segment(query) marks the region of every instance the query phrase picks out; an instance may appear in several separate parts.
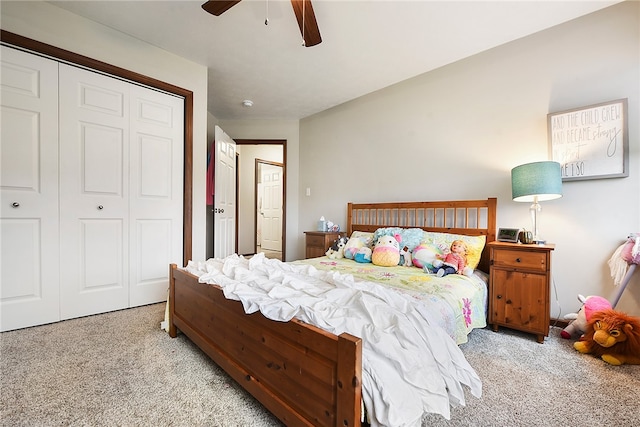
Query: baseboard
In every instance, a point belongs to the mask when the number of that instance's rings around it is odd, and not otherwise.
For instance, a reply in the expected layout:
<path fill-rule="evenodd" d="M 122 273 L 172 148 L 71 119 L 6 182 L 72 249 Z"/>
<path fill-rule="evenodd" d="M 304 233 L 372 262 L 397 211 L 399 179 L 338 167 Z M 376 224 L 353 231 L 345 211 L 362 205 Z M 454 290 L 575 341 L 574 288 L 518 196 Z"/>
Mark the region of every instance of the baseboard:
<path fill-rule="evenodd" d="M 569 321 L 564 319 L 557 319 L 551 318 L 550 321 L 550 326 L 559 327 L 564 329 L 565 328 L 569 325 Z"/>

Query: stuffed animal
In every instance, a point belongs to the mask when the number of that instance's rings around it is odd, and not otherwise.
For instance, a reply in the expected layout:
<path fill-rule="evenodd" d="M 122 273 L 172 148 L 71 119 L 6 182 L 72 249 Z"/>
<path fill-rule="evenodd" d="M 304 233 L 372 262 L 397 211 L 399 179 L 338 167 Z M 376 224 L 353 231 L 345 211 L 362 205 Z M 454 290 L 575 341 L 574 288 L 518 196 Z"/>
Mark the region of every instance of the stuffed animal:
<path fill-rule="evenodd" d="M 583 304 L 577 313 L 570 313 L 564 316 L 565 319 L 572 319 L 568 326 L 563 329 L 560 334 L 563 339 L 570 339 L 575 334 L 583 335 L 586 330 L 588 322 L 591 318 L 593 313 L 603 310 L 612 308 L 608 300 L 599 296 L 589 296 L 585 297 L 579 294 L 578 299 Z"/>
<path fill-rule="evenodd" d="M 433 243 L 423 242 L 416 246 L 412 252 L 412 260 L 415 267 L 422 268 L 433 269 L 433 261 L 437 259 L 437 255 L 443 254 L 445 247 L 441 247 Z"/>
<path fill-rule="evenodd" d="M 614 285 L 619 286 L 623 281 L 630 265 L 636 265 L 640 264 L 640 233 L 631 233 L 628 237 L 627 241 L 618 247 L 612 256 L 608 261 L 611 273 L 611 276 L 614 280 Z"/>
<path fill-rule="evenodd" d="M 612 365 L 633 364 L 640 365 L 640 319 L 612 309 L 607 309 L 593 314 L 588 324 L 582 340 L 574 343 L 574 348 L 581 353 L 594 355 L 601 358 L 606 362 Z"/>
<path fill-rule="evenodd" d="M 331 259 L 340 259 L 344 257 L 344 249 L 347 242 L 347 237 L 341 236 L 335 240 L 330 248 L 326 251 L 325 255 Z"/>
<path fill-rule="evenodd" d="M 631 233 L 628 237 L 627 242 L 619 247 L 608 262 L 611 272 L 611 277 L 614 278 L 614 284 L 618 289 L 614 297 L 611 299 L 613 308 L 615 308 L 638 265 L 640 265 L 640 233 Z"/>
<path fill-rule="evenodd" d="M 365 243 L 360 239 L 356 237 L 352 237 L 348 240 L 344 250 L 344 257 L 350 259 L 354 259 L 356 255 L 361 248 L 365 247 Z"/>
<path fill-rule="evenodd" d="M 369 247 L 363 246 L 356 253 L 354 257 L 354 261 L 361 263 L 371 263 L 372 254 L 372 250 Z"/>
<path fill-rule="evenodd" d="M 621 254 L 623 260 L 629 264 L 640 264 L 640 233 L 631 233 L 628 237 L 627 242 L 624 247 Z"/>
<path fill-rule="evenodd" d="M 400 250 L 400 254 L 402 259 L 401 263 L 403 266 L 410 267 L 413 265 L 412 260 L 412 255 L 408 247 L 409 246 L 405 246 Z"/>
<path fill-rule="evenodd" d="M 378 238 L 375 244 L 372 254 L 372 262 L 374 265 L 385 266 L 397 266 L 400 261 L 400 251 L 399 244 L 400 236 L 398 235 L 394 236 L 384 235 Z"/>

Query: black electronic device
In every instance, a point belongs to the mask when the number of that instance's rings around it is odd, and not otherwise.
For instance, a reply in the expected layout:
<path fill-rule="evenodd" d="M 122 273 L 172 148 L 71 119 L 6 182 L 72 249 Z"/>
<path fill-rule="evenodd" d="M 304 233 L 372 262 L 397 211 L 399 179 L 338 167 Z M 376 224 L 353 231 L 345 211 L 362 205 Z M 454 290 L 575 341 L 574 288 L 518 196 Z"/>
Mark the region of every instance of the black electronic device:
<path fill-rule="evenodd" d="M 498 241 L 506 242 L 517 243 L 520 229 L 516 228 L 499 228 L 497 238 Z"/>

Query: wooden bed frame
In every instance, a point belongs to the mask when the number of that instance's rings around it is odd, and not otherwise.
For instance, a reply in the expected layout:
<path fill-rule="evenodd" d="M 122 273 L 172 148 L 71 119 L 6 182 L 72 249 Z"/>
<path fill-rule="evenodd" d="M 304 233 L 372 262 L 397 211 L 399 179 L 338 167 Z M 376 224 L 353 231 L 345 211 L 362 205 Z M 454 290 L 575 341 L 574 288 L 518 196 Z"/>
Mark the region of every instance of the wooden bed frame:
<path fill-rule="evenodd" d="M 361 405 L 362 343 L 360 338 L 345 333 L 337 336 L 297 320 L 278 322 L 267 319 L 259 313 L 246 315 L 240 302 L 226 299 L 218 286 L 199 284 L 197 277 L 170 264 L 169 335 L 174 338 L 179 330 L 187 336 L 215 362 L 287 426 L 305 425 L 347 427 L 360 425 Z M 487 241 L 495 241 L 497 201 L 494 197 L 484 200 L 433 202 L 368 203 L 364 204 L 349 203 L 347 209 L 347 231 L 349 235 L 354 231 L 373 231 L 381 227 L 417 227 L 432 231 L 471 235 L 487 235 Z M 488 251 L 484 250 L 479 268 L 488 271 Z"/>

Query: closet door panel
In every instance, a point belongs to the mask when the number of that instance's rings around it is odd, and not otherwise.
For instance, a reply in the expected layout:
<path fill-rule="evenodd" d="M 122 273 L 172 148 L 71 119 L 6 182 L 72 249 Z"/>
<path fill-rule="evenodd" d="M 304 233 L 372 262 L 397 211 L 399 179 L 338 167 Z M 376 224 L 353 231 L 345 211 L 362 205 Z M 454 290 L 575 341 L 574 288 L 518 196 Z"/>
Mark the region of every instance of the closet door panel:
<path fill-rule="evenodd" d="M 65 319 L 120 309 L 128 307 L 129 230 L 129 85 L 119 80 L 81 69 L 61 64 L 60 69 L 60 221 L 61 243 L 61 318 Z"/>
<path fill-rule="evenodd" d="M 1 98 L 0 179 L 0 332 L 52 322 L 60 320 L 59 305 L 59 245 L 58 222 L 58 116 L 57 111 L 58 89 L 57 83 L 59 63 L 14 49 L 2 46 L 0 53 Z"/>
<path fill-rule="evenodd" d="M 122 221 L 103 219 L 79 220 L 81 230 L 80 237 L 80 251 L 83 255 L 80 260 L 82 265 L 78 267 L 84 276 L 80 283 L 81 292 L 98 292 L 111 289 L 117 289 L 123 286 L 122 279 L 123 274 L 122 251 L 123 243 L 121 238 L 124 234 Z"/>
<path fill-rule="evenodd" d="M 183 154 L 184 150 L 183 123 L 184 99 L 142 87 L 131 87 L 131 180 L 130 215 L 131 227 L 130 306 L 137 306 L 166 300 L 169 280 L 167 265 L 171 263 L 181 263 L 182 254 Z"/>

